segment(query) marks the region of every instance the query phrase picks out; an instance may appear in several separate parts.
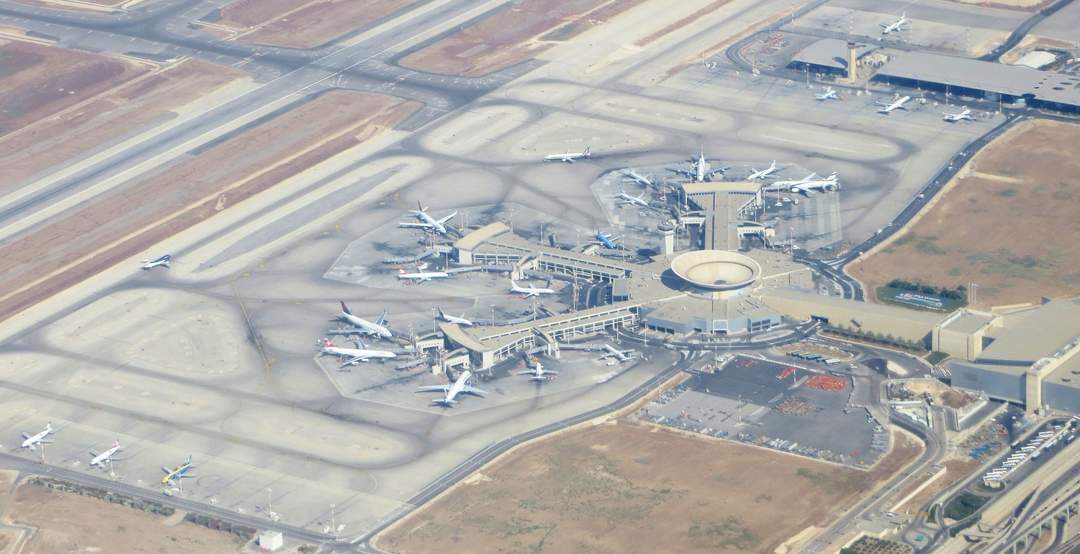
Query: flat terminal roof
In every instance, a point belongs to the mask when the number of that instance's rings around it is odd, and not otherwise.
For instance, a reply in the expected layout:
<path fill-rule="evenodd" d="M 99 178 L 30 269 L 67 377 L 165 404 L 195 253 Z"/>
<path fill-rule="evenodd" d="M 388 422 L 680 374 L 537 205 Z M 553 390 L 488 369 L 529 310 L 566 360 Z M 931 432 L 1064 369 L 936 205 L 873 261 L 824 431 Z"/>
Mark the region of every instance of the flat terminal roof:
<path fill-rule="evenodd" d="M 848 50 L 847 41 L 839 39 L 827 38 L 815 42 L 802 49 L 793 57 L 792 61 L 837 69 L 847 69 Z M 860 57 L 879 48 L 875 45 L 856 44 L 857 56 Z"/>
<path fill-rule="evenodd" d="M 925 326 L 928 330 L 945 318 L 943 314 L 917 310 L 882 304 L 878 304 L 832 296 L 823 295 L 811 290 L 802 290 L 791 288 L 778 288 L 765 291 L 762 295 L 763 299 L 774 298 L 779 298 L 798 301 L 816 305 L 849 311 L 857 317 L 861 314 L 877 316 L 900 320 Z"/>
<path fill-rule="evenodd" d="M 943 325 L 943 329 L 966 334 L 971 334 L 977 332 L 993 322 L 997 318 L 993 314 L 974 312 L 970 310 L 962 310 L 956 318 L 948 321 Z"/>
<path fill-rule="evenodd" d="M 1010 65 L 924 52 L 900 52 L 892 51 L 888 63 L 876 73 L 875 77 L 890 77 L 944 84 L 1018 97 L 1030 95 L 1039 100 L 1071 105 L 1080 106 L 1080 77 L 1037 70 L 1024 66 Z"/>
<path fill-rule="evenodd" d="M 1053 300 L 1034 309 L 1004 316 L 1002 329 L 996 330 L 994 334 L 996 338 L 980 355 L 976 361 L 992 360 L 1003 362 L 1029 365 L 1044 357 L 1051 355 L 1080 335 L 1080 299 L 1062 300 Z"/>
<path fill-rule="evenodd" d="M 463 250 L 472 251 L 481 244 L 497 236 L 510 231 L 510 228 L 504 223 L 498 221 L 486 225 L 467 234 L 454 242 L 454 247 Z"/>

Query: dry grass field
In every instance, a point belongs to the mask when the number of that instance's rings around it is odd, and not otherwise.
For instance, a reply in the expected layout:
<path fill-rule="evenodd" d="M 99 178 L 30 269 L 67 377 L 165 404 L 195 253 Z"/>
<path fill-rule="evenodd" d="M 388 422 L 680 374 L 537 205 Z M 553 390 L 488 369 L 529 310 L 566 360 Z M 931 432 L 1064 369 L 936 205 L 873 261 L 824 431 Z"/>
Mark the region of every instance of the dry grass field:
<path fill-rule="evenodd" d="M 619 420 L 618 424 L 592 427 L 528 445 L 482 469 L 457 488 L 397 524 L 378 539 L 379 547 L 401 554 L 467 549 L 476 552 L 768 552 L 811 525 L 824 526 L 842 509 L 917 456 L 922 447 L 897 434 L 900 446 L 873 471 L 860 471 L 729 442 L 699 438 L 656 427 Z"/>
<path fill-rule="evenodd" d="M 406 56 L 400 62 L 403 66 L 434 73 L 467 76 L 481 76 L 510 66 L 535 56 L 552 45 L 554 41 L 566 40 L 640 3 L 643 0 L 521 0 L 492 11 L 490 15 L 463 29 Z"/>
<path fill-rule="evenodd" d="M 951 186 L 921 218 L 880 251 L 851 266 L 850 271 L 872 291 L 895 278 L 951 287 L 972 282 L 978 284 L 978 306 L 989 306 L 1038 301 L 1041 296 L 1058 297 L 1080 295 L 1080 183 L 1080 156 L 1075 146 L 1080 140 L 1080 126 L 1050 121 L 1023 122 L 976 155 Z"/>
<path fill-rule="evenodd" d="M 227 554 L 240 552 L 243 544 L 232 535 L 181 522 L 172 524 L 158 516 L 126 507 L 107 503 L 97 499 L 31 485 L 22 485 L 16 491 L 6 515 L 8 521 L 35 528 L 33 535 L 23 547 L 21 552 L 37 554 L 104 553 L 161 554 L 184 554 L 188 553 Z"/>

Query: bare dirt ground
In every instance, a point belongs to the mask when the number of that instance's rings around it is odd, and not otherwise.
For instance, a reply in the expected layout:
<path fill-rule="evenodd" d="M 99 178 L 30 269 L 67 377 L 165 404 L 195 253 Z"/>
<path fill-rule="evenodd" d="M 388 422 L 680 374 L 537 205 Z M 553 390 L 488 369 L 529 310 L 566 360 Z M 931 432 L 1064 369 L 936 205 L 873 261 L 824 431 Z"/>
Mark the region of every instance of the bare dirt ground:
<path fill-rule="evenodd" d="M 50 222 L 0 246 L 0 271 L 7 277 L 0 285 L 0 317 L 5 317 L 121 261 L 166 238 L 382 132 L 409 116 L 418 108 L 418 104 L 379 94 L 333 91 L 219 143 L 151 177 L 115 189 Z"/>
<path fill-rule="evenodd" d="M 957 409 L 967 406 L 977 399 L 975 395 L 954 389 L 939 381 L 930 379 L 923 380 L 914 380 L 905 382 L 905 385 L 908 390 L 917 395 L 929 394 L 933 398 L 935 402 L 952 408 Z"/>
<path fill-rule="evenodd" d="M 313 48 L 333 40 L 351 31 L 360 29 L 383 18 L 418 4 L 420 0 L 366 0 L 361 4 L 348 0 L 237 0 L 221 10 L 222 19 L 216 23 L 244 32 L 243 40 L 272 45 L 297 48 Z"/>
<path fill-rule="evenodd" d="M 865 472 L 724 441 L 697 438 L 657 427 L 618 420 L 618 424 L 592 427 L 526 446 L 474 474 L 465 483 L 399 523 L 378 539 L 378 547 L 402 554 L 451 550 L 465 546 L 475 552 L 768 552 L 809 525 L 825 526 L 834 514 L 918 455 L 921 447 L 905 438 L 899 439 L 900 446 L 875 469 Z"/>
<path fill-rule="evenodd" d="M 0 40 L 0 114 L 0 137 L 36 121 L 45 118 L 148 71 L 149 67 L 122 60 L 29 42 Z"/>
<path fill-rule="evenodd" d="M 0 165 L 3 169 L 4 181 L 0 187 L 17 185 L 38 172 L 135 132 L 154 122 L 160 122 L 176 116 L 171 110 L 184 105 L 247 75 L 240 71 L 196 60 L 187 60 L 169 68 L 140 76 L 83 102 L 50 114 L 0 138 Z"/>
<path fill-rule="evenodd" d="M 967 477 L 980 466 L 980 462 L 966 457 L 961 459 L 954 458 L 945 460 L 946 473 L 933 482 L 899 507 L 902 512 L 915 513 L 933 498 L 950 487 Z M 919 484 L 916 483 L 912 490 Z M 903 497 L 906 493 L 898 496 Z"/>
<path fill-rule="evenodd" d="M 851 272 L 872 290 L 896 278 L 952 287 L 973 282 L 977 284 L 977 304 L 984 307 L 1038 301 L 1041 296 L 1059 297 L 1080 294 L 1080 212 L 1080 157 L 1071 146 L 1080 142 L 1080 126 L 1050 121 L 1024 122 L 980 152 L 939 200 L 893 242 L 851 267 Z"/>
<path fill-rule="evenodd" d="M 524 0 L 507 4 L 474 24 L 433 43 L 402 58 L 399 63 L 406 67 L 434 73 L 476 77 L 505 68 L 535 56 L 553 45 L 552 41 L 565 40 L 606 21 L 641 2 L 643 0 Z"/>
<path fill-rule="evenodd" d="M 1034 50 L 1045 49 L 1072 49 L 1073 43 L 1057 39 L 1028 35 L 1017 45 L 1002 55 L 1000 59 L 1001 63 L 1010 64 L 1014 64 L 1026 54 Z"/>
<path fill-rule="evenodd" d="M 730 2 L 730 0 L 716 0 L 701 9 L 686 17 L 665 27 L 654 33 L 636 42 L 637 46 L 645 46 L 664 36 L 684 27 L 688 24 L 693 22 L 711 13 L 720 7 Z"/>
<path fill-rule="evenodd" d="M 23 552 L 37 554 L 67 554 L 75 552 L 113 552 L 159 554 L 176 554 L 196 552 L 215 553 L 240 553 L 243 544 L 231 535 L 186 523 L 169 526 L 160 517 L 141 511 L 66 492 L 59 492 L 33 485 L 22 485 L 16 491 L 6 515 L 7 519 L 17 524 L 35 527 L 36 531 L 23 548 Z"/>

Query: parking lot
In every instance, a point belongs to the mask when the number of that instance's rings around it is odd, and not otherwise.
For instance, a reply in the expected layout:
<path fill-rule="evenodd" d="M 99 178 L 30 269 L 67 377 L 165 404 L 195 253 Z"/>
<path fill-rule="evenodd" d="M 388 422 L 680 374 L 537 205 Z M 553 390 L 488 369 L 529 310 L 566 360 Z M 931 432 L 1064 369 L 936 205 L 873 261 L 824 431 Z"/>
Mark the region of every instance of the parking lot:
<path fill-rule="evenodd" d="M 636 415 L 642 418 L 661 424 L 817 458 L 859 467 L 870 465 L 889 449 L 888 432 L 867 414 L 867 410 L 849 404 L 853 382 L 848 378 L 738 355 L 714 373 L 699 373 L 683 384 L 667 392 Z"/>

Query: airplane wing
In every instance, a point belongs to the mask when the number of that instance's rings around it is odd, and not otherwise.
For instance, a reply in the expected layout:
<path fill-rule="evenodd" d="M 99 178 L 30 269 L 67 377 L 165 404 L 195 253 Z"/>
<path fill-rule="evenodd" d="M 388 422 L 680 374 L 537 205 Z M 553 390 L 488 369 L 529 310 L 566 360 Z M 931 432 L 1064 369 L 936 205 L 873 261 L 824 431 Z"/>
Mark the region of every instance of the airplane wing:
<path fill-rule="evenodd" d="M 373 331 L 365 328 L 352 328 L 348 329 L 336 329 L 328 331 L 328 334 L 345 335 L 362 335 L 364 336 L 373 334 Z"/>
<path fill-rule="evenodd" d="M 467 393 L 472 394 L 483 397 L 488 393 L 481 389 L 467 385 L 462 388 L 461 393 Z"/>
<path fill-rule="evenodd" d="M 353 365 L 360 362 L 364 362 L 368 359 L 363 356 L 355 356 L 341 363 L 340 367 L 344 367 L 348 366 Z"/>
<path fill-rule="evenodd" d="M 386 322 L 386 318 L 387 312 L 384 310 L 376 321 L 375 323 L 378 325 L 384 325 Z"/>
<path fill-rule="evenodd" d="M 30 439 L 31 437 L 28 433 L 24 432 L 20 435 L 25 439 Z"/>
<path fill-rule="evenodd" d="M 163 466 L 161 468 L 163 472 L 167 475 L 171 475 L 173 472 L 172 470 L 167 467 Z"/>
<path fill-rule="evenodd" d="M 437 220 L 440 224 L 444 224 L 451 219 L 457 215 L 456 211 L 451 214 Z"/>
<path fill-rule="evenodd" d="M 410 228 L 429 228 L 433 227 L 431 224 L 418 222 L 399 222 L 399 227 Z"/>
<path fill-rule="evenodd" d="M 424 386 L 418 387 L 416 392 L 441 392 L 445 393 L 448 392 L 450 385 L 441 385 L 437 386 Z"/>

